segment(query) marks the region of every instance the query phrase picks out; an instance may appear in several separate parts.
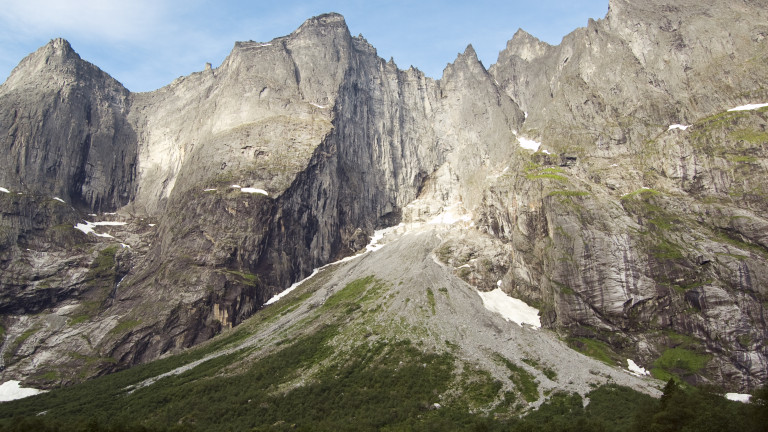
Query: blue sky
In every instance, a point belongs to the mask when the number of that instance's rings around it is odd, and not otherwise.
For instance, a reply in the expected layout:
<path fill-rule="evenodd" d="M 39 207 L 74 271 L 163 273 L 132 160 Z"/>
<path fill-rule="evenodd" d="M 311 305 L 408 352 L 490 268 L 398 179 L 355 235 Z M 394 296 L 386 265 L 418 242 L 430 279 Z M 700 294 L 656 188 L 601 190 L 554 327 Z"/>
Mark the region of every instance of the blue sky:
<path fill-rule="evenodd" d="M 443 68 L 471 42 L 486 68 L 493 62 L 519 27 L 549 43 L 558 44 L 562 37 L 576 28 L 585 26 L 589 18 L 604 18 L 608 8 L 608 0 L 505 0 L 446 1 L 304 0 L 296 1 L 156 0 L 3 0 L 0 10 L 0 81 L 4 81 L 21 59 L 55 37 L 65 37 L 83 58 L 97 65 L 133 91 L 150 91 L 167 84 L 177 77 L 201 70 L 207 61 L 218 67 L 238 40 L 265 41 L 290 33 L 309 17 L 333 11 L 343 14 L 352 35 L 362 34 L 386 60 L 392 57 L 400 68 L 417 67 L 433 78 L 440 78 Z"/>

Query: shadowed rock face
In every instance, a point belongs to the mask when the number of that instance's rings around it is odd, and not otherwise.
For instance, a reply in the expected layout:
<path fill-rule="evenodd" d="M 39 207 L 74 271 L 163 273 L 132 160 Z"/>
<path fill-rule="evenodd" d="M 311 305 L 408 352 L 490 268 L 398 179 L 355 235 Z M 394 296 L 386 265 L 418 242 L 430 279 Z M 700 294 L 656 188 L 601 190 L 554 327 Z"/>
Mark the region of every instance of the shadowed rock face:
<path fill-rule="evenodd" d="M 483 291 L 498 287 L 541 308 L 543 323 L 580 348 L 588 340 L 602 342 L 614 360 L 632 359 L 693 382 L 719 382 L 736 389 L 750 389 L 766 380 L 766 290 L 768 275 L 766 228 L 766 110 L 726 113 L 727 108 L 764 99 L 766 36 L 764 9 L 753 3 L 707 7 L 682 1 L 633 3 L 612 0 L 608 16 L 566 36 L 560 46 L 550 46 L 519 30 L 490 71 L 484 68 L 470 45 L 437 81 L 383 60 L 362 37 L 351 37 L 340 14 L 316 16 L 289 35 L 266 42 L 238 42 L 221 66 L 185 76 L 154 92 L 134 94 L 75 54 L 64 40 L 55 40 L 24 60 L 0 89 L 0 185 L 12 191 L 1 194 L 0 306 L 6 337 L 2 350 L 6 377 L 27 377 L 38 385 L 65 383 L 139 363 L 199 343 L 253 315 L 273 295 L 325 264 L 362 249 L 375 229 L 402 223 L 425 222 L 457 210 L 472 215 L 473 229 L 443 236 L 436 253 L 455 273 Z M 705 361 L 703 368 L 669 367 L 670 347 Z M 71 228 L 82 218 L 126 224 L 96 226 L 97 237 Z M 523 138 L 543 141 L 537 153 L 520 147 Z M 84 215 L 119 208 L 118 214 Z M 713 70 L 723 70 L 728 79 L 716 79 Z M 692 126 L 685 130 L 667 128 L 676 123 Z M 38 373 L 40 363 L 57 374 Z M 742 22 L 735 29 L 727 18 Z"/>

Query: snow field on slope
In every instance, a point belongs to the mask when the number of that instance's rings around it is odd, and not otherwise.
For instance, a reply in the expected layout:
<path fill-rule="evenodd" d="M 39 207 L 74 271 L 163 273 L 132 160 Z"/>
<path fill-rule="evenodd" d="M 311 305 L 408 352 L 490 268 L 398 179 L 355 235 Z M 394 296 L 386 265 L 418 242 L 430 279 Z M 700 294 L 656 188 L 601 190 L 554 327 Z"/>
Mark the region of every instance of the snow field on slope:
<path fill-rule="evenodd" d="M 748 104 L 728 109 L 729 112 L 738 111 L 754 110 L 768 106 L 768 103 L 762 103 L 758 104 Z"/>
<path fill-rule="evenodd" d="M 10 380 L 0 385 L 0 402 L 10 401 L 32 396 L 46 391 L 32 388 L 24 388 L 20 386 L 20 382 L 15 380 Z"/>
<path fill-rule="evenodd" d="M 649 375 L 650 375 L 650 372 L 644 368 L 638 365 L 633 360 L 629 359 L 627 359 L 628 366 L 628 370 L 633 374 L 638 376 Z"/>
<path fill-rule="evenodd" d="M 241 192 L 246 193 L 256 193 L 268 196 L 268 194 L 266 190 L 256 188 L 248 187 L 243 187 L 239 185 L 234 184 L 229 187 L 231 188 L 240 189 Z M 205 189 L 205 191 L 214 190 L 216 189 Z"/>
<path fill-rule="evenodd" d="M 111 238 L 115 238 L 109 234 L 105 233 L 98 233 L 93 229 L 99 226 L 120 226 L 127 225 L 127 222 L 106 221 L 102 222 L 95 222 L 83 221 L 86 223 L 78 223 L 73 227 L 87 234 L 91 233 L 98 237 Z"/>
<path fill-rule="evenodd" d="M 735 401 L 745 403 L 749 403 L 751 398 L 751 395 L 747 394 L 733 393 L 726 393 L 725 395 L 726 399 L 733 401 Z"/>
<path fill-rule="evenodd" d="M 539 314 L 539 310 L 530 306 L 521 300 L 509 296 L 499 288 L 489 292 L 478 292 L 483 301 L 484 306 L 490 311 L 498 313 L 508 320 L 516 323 L 519 325 L 528 324 L 536 328 L 540 328 L 541 326 Z"/>
<path fill-rule="evenodd" d="M 684 131 L 688 128 L 692 126 L 689 125 L 675 124 L 668 126 L 668 131 L 678 129 L 676 130 L 680 130 Z"/>

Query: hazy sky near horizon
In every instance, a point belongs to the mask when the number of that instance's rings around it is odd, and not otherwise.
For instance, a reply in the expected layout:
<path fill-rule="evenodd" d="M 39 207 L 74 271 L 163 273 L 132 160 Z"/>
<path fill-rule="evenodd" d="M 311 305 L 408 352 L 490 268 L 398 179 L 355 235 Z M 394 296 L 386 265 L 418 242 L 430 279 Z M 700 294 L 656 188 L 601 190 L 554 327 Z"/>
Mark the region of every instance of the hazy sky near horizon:
<path fill-rule="evenodd" d="M 117 79 L 132 91 L 150 91 L 168 84 L 178 77 L 202 70 L 207 61 L 218 67 L 230 52 L 235 41 L 251 40 L 264 42 L 290 33 L 310 17 L 331 11 L 342 13 L 352 35 L 362 34 L 386 60 L 392 57 L 400 68 L 417 67 L 431 77 L 440 79 L 444 67 L 471 43 L 486 67 L 496 62 L 498 54 L 519 27 L 550 44 L 558 44 L 564 35 L 587 24 L 588 18 L 601 19 L 607 14 L 608 0 L 488 0 L 462 1 L 288 0 L 277 1 L 207 0 L 3 0 L 0 10 L 0 81 L 4 81 L 21 59 L 56 37 L 66 38 L 82 58 L 96 65 Z"/>

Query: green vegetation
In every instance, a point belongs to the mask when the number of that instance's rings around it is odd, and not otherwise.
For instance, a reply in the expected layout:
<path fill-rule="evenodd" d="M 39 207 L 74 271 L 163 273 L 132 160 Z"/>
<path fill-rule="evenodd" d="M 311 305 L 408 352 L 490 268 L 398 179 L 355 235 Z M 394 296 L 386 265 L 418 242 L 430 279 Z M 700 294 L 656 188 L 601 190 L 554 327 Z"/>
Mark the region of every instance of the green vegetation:
<path fill-rule="evenodd" d="M 433 410 L 413 398 L 388 392 L 389 386 L 409 390 L 411 394 L 433 400 L 431 393 L 419 391 L 419 385 L 440 377 L 439 373 L 430 375 L 428 379 L 421 379 L 418 368 L 402 375 L 396 373 L 390 379 L 373 382 L 364 388 L 348 386 L 359 380 L 382 377 L 361 370 L 338 378 L 339 386 L 326 387 L 329 383 L 317 382 L 288 392 L 282 397 L 255 399 L 260 392 L 252 386 L 238 385 L 229 393 L 211 381 L 205 389 L 213 392 L 178 413 L 178 401 L 185 398 L 183 393 L 163 393 L 154 397 L 142 389 L 114 404 L 102 404 L 115 409 L 122 403 L 121 413 L 114 417 L 97 412 L 76 416 L 73 411 L 65 418 L 54 418 L 51 410 L 45 415 L 24 414 L 8 417 L 10 407 L 32 406 L 19 401 L 0 405 L 0 429 L 11 431 L 83 431 L 98 430 L 127 431 L 175 430 L 179 431 L 226 430 L 329 431 L 334 430 L 365 431 L 382 430 L 399 431 L 414 430 L 443 431 L 447 430 L 528 432 L 533 431 L 605 431 L 628 432 L 652 431 L 751 432 L 764 431 L 768 420 L 768 388 L 760 389 L 755 396 L 756 403 L 746 404 L 729 401 L 718 394 L 698 389 L 683 389 L 673 384 L 667 386 L 660 400 L 618 385 L 607 385 L 596 389 L 586 395 L 590 402 L 586 407 L 578 394 L 556 393 L 538 409 L 522 417 L 470 413 L 451 406 Z M 153 401 L 168 406 L 156 405 L 151 416 L 130 418 L 127 413 L 136 413 L 136 403 L 147 404 Z M 411 385 L 403 381 L 410 372 L 418 383 Z M 264 372 L 280 372 L 279 365 L 272 363 Z M 387 361 L 381 371 L 393 366 Z M 22 401 L 45 399 L 40 396 Z M 194 388 L 188 382 L 189 390 L 203 390 Z M 143 392 L 141 398 L 133 395 Z"/>
<path fill-rule="evenodd" d="M 568 177 L 564 176 L 565 170 L 557 167 L 544 167 L 534 162 L 528 162 L 524 170 L 527 179 L 531 180 L 542 179 L 548 179 L 560 181 L 568 181 Z"/>
<path fill-rule="evenodd" d="M 17 349 L 30 337 L 40 330 L 40 327 L 35 326 L 30 328 L 26 330 L 20 335 L 13 340 L 9 345 L 6 350 L 3 354 L 5 363 L 9 363 L 10 362 Z"/>
<path fill-rule="evenodd" d="M 443 264 L 448 264 L 451 257 L 452 257 L 453 251 L 452 245 L 450 243 L 446 243 L 436 250 L 436 255 Z"/>
<path fill-rule="evenodd" d="M 685 226 L 686 221 L 675 212 L 668 211 L 664 206 L 661 192 L 644 188 L 625 195 L 621 199 L 621 204 L 627 212 L 637 217 L 639 222 L 644 226 L 644 230 L 637 232 L 639 242 L 650 256 L 661 262 L 680 260 L 685 258 L 684 248 L 677 244 L 680 240 L 674 237 L 675 233 L 680 227 Z"/>
<path fill-rule="evenodd" d="M 570 338 L 566 341 L 570 347 L 582 353 L 583 354 L 596 359 L 610 365 L 615 366 L 619 362 L 617 354 L 613 352 L 609 345 L 601 341 L 594 339 L 582 337 L 577 338 Z"/>
<path fill-rule="evenodd" d="M 120 245 L 111 245 L 99 251 L 97 257 L 93 262 L 87 276 L 87 279 L 110 279 L 111 283 L 116 274 L 115 269 L 115 255 Z"/>
<path fill-rule="evenodd" d="M 436 313 L 436 303 L 433 291 L 429 288 L 427 288 L 426 292 L 428 301 L 431 309 L 432 314 L 435 315 Z"/>
<path fill-rule="evenodd" d="M 547 196 L 568 197 L 580 197 L 592 195 L 590 193 L 585 191 L 569 190 L 553 190 L 548 193 Z"/>
<path fill-rule="evenodd" d="M 558 174 L 548 173 L 541 173 L 537 174 L 530 174 L 526 176 L 527 178 L 531 180 L 540 179 L 547 179 L 561 181 L 568 181 L 567 177 Z"/>
<path fill-rule="evenodd" d="M 681 249 L 676 245 L 663 238 L 659 238 L 657 242 L 650 247 L 650 251 L 652 255 L 656 258 L 660 260 L 672 260 L 685 258 Z"/>
<path fill-rule="evenodd" d="M 91 319 L 91 315 L 87 314 L 80 314 L 74 317 L 73 317 L 68 320 L 68 325 L 73 326 L 77 325 L 81 323 L 86 322 Z"/>
<path fill-rule="evenodd" d="M 502 383 L 492 377 L 488 371 L 475 369 L 469 365 L 465 365 L 464 371 L 461 376 L 458 386 L 462 389 L 461 400 L 469 409 L 487 407 L 495 401 L 502 388 Z"/>
<path fill-rule="evenodd" d="M 354 306 L 359 299 L 360 299 L 367 289 L 374 281 L 374 276 L 369 276 L 364 278 L 358 279 L 350 283 L 340 290 L 339 290 L 327 299 L 322 308 L 329 309 L 335 308 L 341 305 Z"/>
<path fill-rule="evenodd" d="M 655 197 L 660 197 L 661 193 L 652 189 L 641 189 L 622 196 L 621 203 L 626 210 L 642 219 L 642 220 L 651 224 L 650 228 L 657 232 L 663 232 L 679 226 L 684 222 L 677 213 L 670 212 L 661 206 L 660 201 Z"/>
<path fill-rule="evenodd" d="M 646 199 L 650 197 L 655 196 L 661 193 L 653 189 L 647 188 L 642 188 L 624 195 L 621 198 L 622 201 L 626 201 L 632 199 L 636 197 L 640 197 L 642 199 Z"/>
<path fill-rule="evenodd" d="M 741 236 L 734 232 L 726 230 L 719 230 L 714 234 L 714 239 L 720 242 L 725 243 L 747 252 L 747 251 L 756 253 L 764 257 L 768 257 L 768 251 L 759 245 L 746 242 Z"/>
<path fill-rule="evenodd" d="M 676 376 L 683 377 L 697 372 L 704 368 L 709 361 L 711 357 L 705 354 L 700 354 L 688 348 L 680 347 L 675 347 L 664 350 L 659 358 L 654 361 L 651 373 L 656 378 L 665 380 Z"/>
<path fill-rule="evenodd" d="M 539 399 L 538 385 L 535 380 L 534 376 L 524 369 L 505 357 L 497 353 L 495 353 L 493 357 L 495 361 L 507 367 L 511 374 L 509 378 L 515 385 L 525 400 L 529 402 L 533 402 Z"/>
<path fill-rule="evenodd" d="M 751 164 L 756 163 L 760 160 L 757 157 L 745 155 L 730 155 L 726 158 L 730 161 L 736 163 L 747 163 Z"/>
<path fill-rule="evenodd" d="M 768 143 L 768 132 L 752 129 L 743 128 L 731 132 L 729 135 L 732 139 L 739 141 L 744 141 L 751 144 L 759 144 Z"/>
<path fill-rule="evenodd" d="M 552 280 L 551 282 L 556 286 L 559 288 L 561 293 L 567 295 L 575 295 L 576 293 L 573 289 L 566 285 L 556 281 Z"/>
<path fill-rule="evenodd" d="M 234 270 L 223 270 L 224 273 L 228 274 L 233 275 L 239 278 L 241 283 L 251 286 L 257 287 L 261 285 L 260 279 L 258 275 L 247 272 L 240 271 Z"/>
<path fill-rule="evenodd" d="M 523 358 L 522 361 L 527 364 L 541 371 L 545 376 L 551 380 L 556 380 L 557 374 L 555 371 L 548 367 L 540 365 L 540 364 L 537 360 L 529 358 Z"/>
<path fill-rule="evenodd" d="M 186 430 L 271 430 L 277 424 L 277 429 L 322 430 L 375 430 L 385 426 L 399 426 L 405 429 L 418 428 L 422 422 L 447 422 L 460 429 L 486 420 L 478 415 L 470 415 L 462 408 L 427 411 L 448 388 L 454 368 L 454 359 L 451 355 L 422 353 L 407 341 L 388 343 L 383 341 L 360 346 L 313 375 L 310 371 L 315 365 L 330 361 L 334 351 L 328 343 L 339 332 L 335 326 L 327 326 L 312 334 L 301 338 L 279 351 L 262 358 L 237 375 L 220 374 L 226 367 L 244 359 L 249 352 L 240 351 L 210 360 L 181 375 L 168 377 L 151 386 L 126 393 L 127 382 L 148 374 L 140 372 L 143 367 L 90 381 L 76 387 L 53 391 L 30 403 L 30 398 L 14 402 L 10 411 L 8 405 L 0 406 L 0 424 L 7 427 L 23 424 L 18 415 L 30 419 L 43 409 L 49 409 L 38 425 L 40 431 L 55 426 L 63 430 L 78 430 L 84 425 L 95 422 L 99 428 L 147 428 L 151 430 L 174 428 Z M 486 400 L 499 386 L 494 384 L 488 389 L 484 379 L 472 379 L 478 399 Z M 290 381 L 299 384 L 285 387 Z"/>
<path fill-rule="evenodd" d="M 671 284 L 672 288 L 676 290 L 677 292 L 684 293 L 690 290 L 709 284 L 713 283 L 715 281 L 712 279 L 705 280 L 697 280 L 686 283 L 676 284 Z"/>
<path fill-rule="evenodd" d="M 88 321 L 97 314 L 103 301 L 109 293 L 109 289 L 100 288 L 101 292 L 97 293 L 99 299 L 93 300 L 88 300 L 81 302 L 80 306 L 74 311 L 74 315 L 68 320 L 68 325 L 73 326 Z"/>
<path fill-rule="evenodd" d="M 334 349 L 329 343 L 341 329 L 331 324 L 299 338 L 279 350 L 246 364 L 250 350 L 242 350 L 210 360 L 182 374 L 165 378 L 148 387 L 126 391 L 130 385 L 172 367 L 171 358 L 92 380 L 76 386 L 56 390 L 31 398 L 0 404 L 0 430 L 18 431 L 155 430 L 213 431 L 226 430 L 304 430 L 308 431 L 355 430 L 615 431 L 677 430 L 754 432 L 763 430 L 768 418 L 768 388 L 757 392 L 755 405 L 732 402 L 717 394 L 695 388 L 683 389 L 673 382 L 665 388 L 664 396 L 658 400 L 625 387 L 610 385 L 600 387 L 587 394 L 590 402 L 585 408 L 582 398 L 575 394 L 555 393 L 538 409 L 519 418 L 511 414 L 520 408 L 502 404 L 488 416 L 477 409 L 497 401 L 503 385 L 486 371 L 473 369 L 466 364 L 459 380 L 454 379 L 456 358 L 449 354 L 424 353 L 407 341 L 379 341 L 360 345 L 344 356 L 334 356 Z M 496 353 L 495 358 L 512 372 L 516 384 L 527 400 L 534 400 L 535 383 L 526 371 Z M 457 398 L 450 398 L 452 386 L 461 390 Z M 521 376 L 528 376 L 529 384 L 519 384 Z"/>
<path fill-rule="evenodd" d="M 134 328 L 142 322 L 139 320 L 126 320 L 124 321 L 119 321 L 118 324 L 109 331 L 110 334 L 121 334 L 126 332 L 129 330 Z"/>

